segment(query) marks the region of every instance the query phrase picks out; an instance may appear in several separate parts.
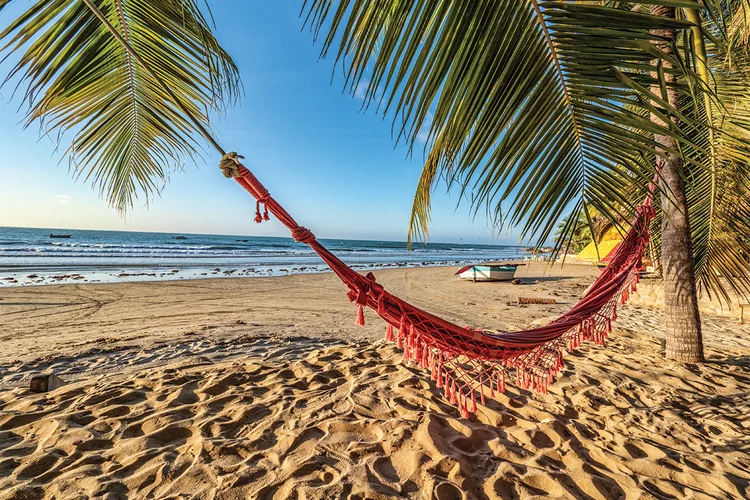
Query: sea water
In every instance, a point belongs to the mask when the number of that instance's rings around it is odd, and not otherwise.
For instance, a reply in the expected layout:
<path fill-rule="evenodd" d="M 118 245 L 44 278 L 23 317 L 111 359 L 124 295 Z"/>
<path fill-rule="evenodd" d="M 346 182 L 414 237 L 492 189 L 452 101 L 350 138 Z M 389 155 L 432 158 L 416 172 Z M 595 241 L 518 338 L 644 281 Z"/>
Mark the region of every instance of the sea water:
<path fill-rule="evenodd" d="M 88 282 L 103 282 L 237 276 L 259 276 L 328 271 L 327 267 L 309 247 L 290 238 L 222 235 L 0 227 L 0 282 L 5 286 L 75 281 Z M 415 244 L 410 250 L 405 242 L 332 239 L 320 239 L 322 243 L 342 260 L 356 269 L 363 270 L 385 268 L 442 265 L 460 265 L 472 262 L 493 261 L 523 258 L 521 248 L 514 246 L 444 243 Z M 50 234 L 71 236 L 67 238 L 51 238 Z"/>

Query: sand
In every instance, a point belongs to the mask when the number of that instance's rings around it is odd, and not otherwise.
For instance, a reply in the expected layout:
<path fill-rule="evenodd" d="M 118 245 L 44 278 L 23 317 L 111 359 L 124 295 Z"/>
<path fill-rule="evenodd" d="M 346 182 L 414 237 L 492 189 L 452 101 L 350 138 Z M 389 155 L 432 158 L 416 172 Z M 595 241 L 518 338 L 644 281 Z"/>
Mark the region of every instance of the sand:
<path fill-rule="evenodd" d="M 329 274 L 279 277 L 96 285 L 60 285 L 1 289 L 0 300 L 0 498 L 549 498 L 748 498 L 750 486 L 750 328 L 729 317 L 704 315 L 707 364 L 683 366 L 664 360 L 659 351 L 661 316 L 658 306 L 642 298 L 621 309 L 617 328 L 605 348 L 588 345 L 566 358 L 566 367 L 547 395 L 537 395 L 512 387 L 464 420 L 417 367 L 402 363 L 400 352 L 382 341 L 383 323 L 368 312 L 366 329 L 354 326 L 354 309 L 343 297 L 344 288 Z M 451 268 L 394 269 L 377 272 L 377 279 L 398 295 L 457 323 L 514 330 L 543 322 L 569 308 L 597 272 L 592 267 L 570 266 L 548 273 L 539 265 L 519 269 L 524 284 L 457 282 Z M 27 391 L 29 376 L 52 369 L 68 383 L 44 395 Z M 519 296 L 557 299 L 555 305 L 508 306 Z"/>

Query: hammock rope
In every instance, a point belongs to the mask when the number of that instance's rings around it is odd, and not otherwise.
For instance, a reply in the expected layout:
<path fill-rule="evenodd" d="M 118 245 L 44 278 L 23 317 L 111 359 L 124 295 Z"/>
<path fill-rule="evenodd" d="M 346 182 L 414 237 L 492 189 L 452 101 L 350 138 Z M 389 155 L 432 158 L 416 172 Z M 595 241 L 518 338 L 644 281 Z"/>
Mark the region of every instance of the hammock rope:
<path fill-rule="evenodd" d="M 477 398 L 483 405 L 488 397 L 504 392 L 507 378 L 514 376 L 516 385 L 525 389 L 547 394 L 548 387 L 564 365 L 562 353 L 578 348 L 584 340 L 603 345 L 617 317 L 617 304 L 625 302 L 636 289 L 643 256 L 649 240 L 650 223 L 654 213 L 651 200 L 655 189 L 653 182 L 645 199 L 638 208 L 631 226 L 607 266 L 575 305 L 566 313 L 544 326 L 523 331 L 496 333 L 456 325 L 420 309 L 387 292 L 371 272 L 363 276 L 349 267 L 324 247 L 310 230 L 300 225 L 270 194 L 260 181 L 240 162 L 241 156 L 231 151 L 223 156 L 220 165 L 224 176 L 233 178 L 256 199 L 255 221 L 259 223 L 269 219 L 269 212 L 289 229 L 294 240 L 309 245 L 323 260 L 348 288 L 347 297 L 357 305 L 356 323 L 364 327 L 364 308 L 370 308 L 386 322 L 386 339 L 403 351 L 405 360 L 414 362 L 426 369 L 450 402 L 456 406 L 464 417 L 477 410 Z"/>

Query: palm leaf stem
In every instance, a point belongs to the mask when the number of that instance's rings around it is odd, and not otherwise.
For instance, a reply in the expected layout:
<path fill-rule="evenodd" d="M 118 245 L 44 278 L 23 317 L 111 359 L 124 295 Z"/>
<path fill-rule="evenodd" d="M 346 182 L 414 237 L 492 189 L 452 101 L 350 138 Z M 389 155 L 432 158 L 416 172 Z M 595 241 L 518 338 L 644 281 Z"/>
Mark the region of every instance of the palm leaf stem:
<path fill-rule="evenodd" d="M 213 136 L 193 114 L 162 79 L 138 53 L 134 50 L 130 44 L 117 30 L 108 20 L 100 10 L 89 0 L 81 0 L 122 45 L 130 56 L 139 63 L 170 97 L 173 101 L 192 122 L 210 144 L 223 156 L 226 153 Z"/>

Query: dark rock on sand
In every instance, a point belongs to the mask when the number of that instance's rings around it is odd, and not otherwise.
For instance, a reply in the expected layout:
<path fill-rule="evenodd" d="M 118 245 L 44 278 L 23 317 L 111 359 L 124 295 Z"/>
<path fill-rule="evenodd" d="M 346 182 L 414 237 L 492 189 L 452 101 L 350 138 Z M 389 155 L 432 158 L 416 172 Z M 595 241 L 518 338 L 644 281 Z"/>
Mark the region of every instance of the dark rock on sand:
<path fill-rule="evenodd" d="M 33 376 L 30 381 L 30 390 L 37 393 L 46 392 L 56 389 L 64 385 L 64 381 L 59 377 L 53 373 L 46 373 L 39 375 Z"/>

